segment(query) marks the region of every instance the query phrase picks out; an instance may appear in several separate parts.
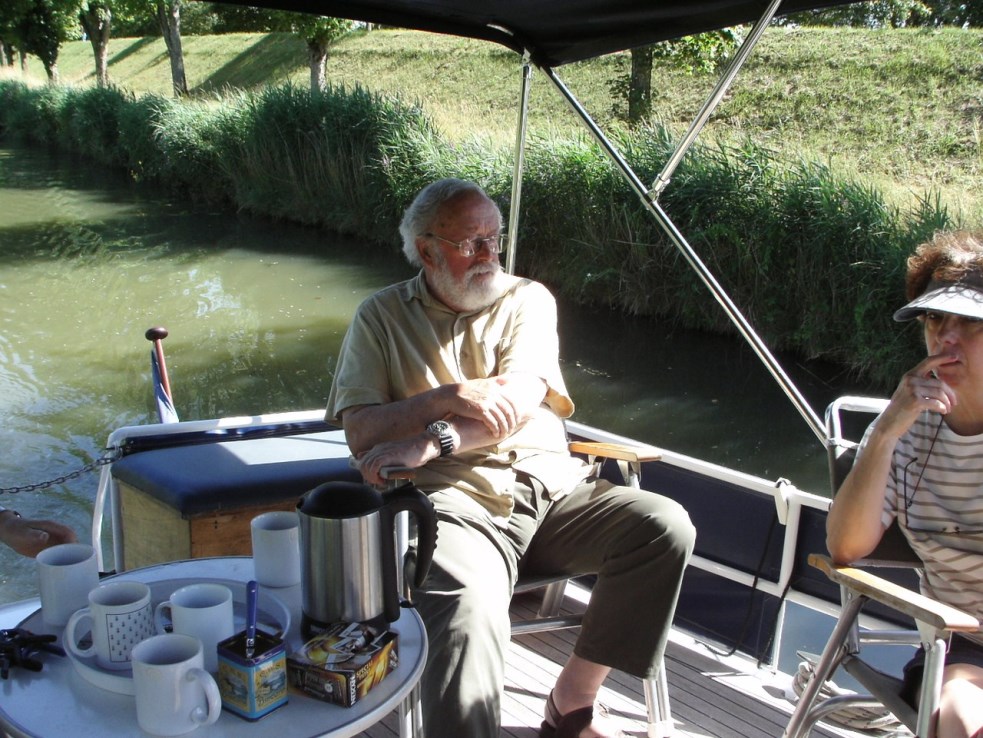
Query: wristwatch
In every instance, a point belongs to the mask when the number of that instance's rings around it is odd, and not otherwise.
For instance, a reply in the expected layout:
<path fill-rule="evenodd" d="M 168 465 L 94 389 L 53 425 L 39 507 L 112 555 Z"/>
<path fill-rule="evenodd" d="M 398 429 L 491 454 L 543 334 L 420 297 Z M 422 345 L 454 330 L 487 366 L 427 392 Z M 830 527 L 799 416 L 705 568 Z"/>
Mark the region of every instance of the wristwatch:
<path fill-rule="evenodd" d="M 453 438 L 449 432 L 451 426 L 445 421 L 439 420 L 431 423 L 426 426 L 426 432 L 435 437 L 439 443 L 441 456 L 445 456 L 453 452 L 454 443 Z"/>

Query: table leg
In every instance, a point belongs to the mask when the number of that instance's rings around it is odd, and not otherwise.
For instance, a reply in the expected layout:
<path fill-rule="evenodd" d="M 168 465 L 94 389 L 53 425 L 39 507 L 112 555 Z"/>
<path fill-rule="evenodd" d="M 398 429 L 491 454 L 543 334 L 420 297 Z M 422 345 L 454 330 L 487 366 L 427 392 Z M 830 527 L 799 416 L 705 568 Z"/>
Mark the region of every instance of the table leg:
<path fill-rule="evenodd" d="M 418 684 L 411 691 L 404 701 L 400 703 L 398 711 L 399 721 L 399 732 L 400 738 L 424 738 L 420 691 Z"/>

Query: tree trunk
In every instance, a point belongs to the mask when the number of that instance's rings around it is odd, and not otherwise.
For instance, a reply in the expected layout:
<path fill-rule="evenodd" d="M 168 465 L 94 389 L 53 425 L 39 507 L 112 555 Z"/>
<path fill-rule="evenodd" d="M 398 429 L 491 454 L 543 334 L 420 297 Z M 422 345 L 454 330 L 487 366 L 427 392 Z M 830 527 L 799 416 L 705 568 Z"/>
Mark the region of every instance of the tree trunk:
<path fill-rule="evenodd" d="M 328 52 L 328 45 L 326 44 L 313 41 L 309 41 L 307 45 L 310 70 L 311 88 L 312 92 L 320 92 L 324 90 L 326 86 L 326 63 Z"/>
<path fill-rule="evenodd" d="M 9 47 L 0 38 L 0 67 L 12 66 L 12 58 Z"/>
<path fill-rule="evenodd" d="M 111 33 L 111 22 L 112 14 L 108 7 L 96 5 L 89 3 L 85 11 L 80 14 L 80 20 L 83 28 L 89 39 L 94 54 L 96 78 L 98 86 L 105 87 L 109 85 L 108 72 L 108 44 Z"/>
<path fill-rule="evenodd" d="M 636 127 L 645 121 L 651 115 L 651 78 L 653 63 L 653 52 L 651 47 L 631 48 L 631 69 L 629 81 L 628 100 L 628 122 L 631 127 Z"/>
<path fill-rule="evenodd" d="M 181 0 L 156 0 L 156 14 L 165 42 L 170 62 L 173 89 L 176 97 L 187 96 L 189 92 L 186 79 L 180 30 L 180 10 Z"/>
<path fill-rule="evenodd" d="M 57 61 L 49 59 L 50 60 L 43 59 L 42 62 L 50 85 L 57 85 L 59 82 L 59 71 L 57 65 Z"/>

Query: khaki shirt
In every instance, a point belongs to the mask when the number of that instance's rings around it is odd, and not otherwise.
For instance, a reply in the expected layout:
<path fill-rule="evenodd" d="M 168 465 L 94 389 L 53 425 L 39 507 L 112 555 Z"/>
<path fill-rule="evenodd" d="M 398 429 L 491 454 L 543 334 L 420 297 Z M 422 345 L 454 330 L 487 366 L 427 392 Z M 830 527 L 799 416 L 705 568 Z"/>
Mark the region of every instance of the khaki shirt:
<path fill-rule="evenodd" d="M 430 296 L 422 271 L 417 277 L 381 290 L 359 306 L 343 343 L 325 415 L 334 422 L 347 407 L 395 402 L 446 384 L 513 373 L 530 373 L 543 379 L 548 387 L 546 398 L 528 423 L 498 444 L 434 459 L 417 472 L 416 485 L 427 491 L 454 487 L 472 497 L 496 523 L 504 526 L 512 509 L 511 488 L 518 470 L 538 479 L 554 498 L 563 494 L 588 476 L 589 466 L 569 455 L 563 421 L 575 410 L 560 373 L 555 299 L 542 284 L 510 276 L 511 285 L 494 304 L 478 312 L 458 314 Z"/>

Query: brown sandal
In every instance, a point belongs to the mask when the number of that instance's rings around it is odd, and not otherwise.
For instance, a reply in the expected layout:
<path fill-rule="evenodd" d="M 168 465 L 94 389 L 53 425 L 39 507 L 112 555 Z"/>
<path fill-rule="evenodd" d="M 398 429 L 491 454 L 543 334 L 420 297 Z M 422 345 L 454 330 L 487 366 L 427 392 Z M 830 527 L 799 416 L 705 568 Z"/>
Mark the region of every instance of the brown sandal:
<path fill-rule="evenodd" d="M 554 703 L 552 690 L 548 697 L 546 705 L 546 715 L 547 719 L 542 722 L 539 733 L 540 738 L 579 738 L 581 732 L 593 722 L 594 713 L 592 705 L 574 710 L 562 716 Z M 602 717 L 607 717 L 608 713 L 604 705 L 599 705 Z M 617 733 L 617 738 L 629 738 L 628 734 L 620 730 Z"/>
<path fill-rule="evenodd" d="M 548 718 L 542 722 L 539 734 L 540 738 L 578 738 L 582 730 L 592 723 L 593 717 L 593 706 L 588 706 L 574 710 L 561 716 L 553 700 L 552 690 L 547 700 L 546 709 Z M 551 719 L 554 724 L 549 723 Z"/>

